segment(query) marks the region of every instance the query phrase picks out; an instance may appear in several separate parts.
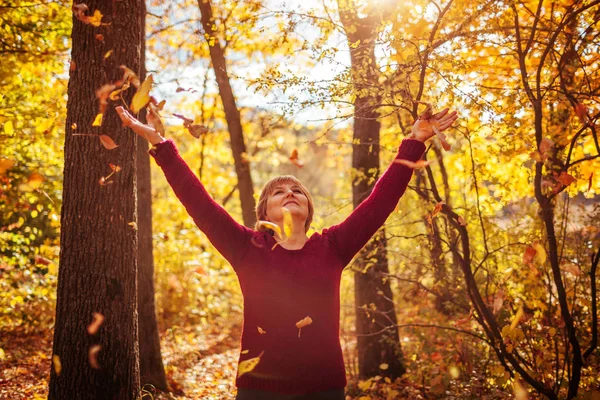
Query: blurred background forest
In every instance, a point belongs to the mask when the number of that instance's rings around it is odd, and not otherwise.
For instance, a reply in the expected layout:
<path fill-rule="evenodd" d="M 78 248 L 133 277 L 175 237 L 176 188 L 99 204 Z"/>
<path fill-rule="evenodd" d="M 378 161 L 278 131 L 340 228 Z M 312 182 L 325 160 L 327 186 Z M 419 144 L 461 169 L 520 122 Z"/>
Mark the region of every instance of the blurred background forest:
<path fill-rule="evenodd" d="M 435 137 L 426 154 L 430 166 L 416 169 L 409 188 L 386 224 L 388 271 L 378 273 L 389 285 L 391 293 L 375 292 L 394 306 L 396 321 L 379 328 L 397 330 L 405 373 L 398 379 L 386 376 L 387 363 L 380 363 L 380 373 L 365 374 L 358 369 L 356 315 L 378 313 L 375 304 L 355 302 L 355 275 L 369 275 L 378 258 L 365 251 L 343 272 L 341 334 L 349 381 L 347 392 L 350 399 L 439 398 L 600 398 L 600 357 L 597 347 L 596 272 L 600 242 L 600 149 L 596 127 L 600 112 L 600 1 L 409 0 L 302 0 L 213 0 L 211 24 L 202 24 L 201 2 L 148 0 L 145 21 L 145 70 L 154 77 L 153 97 L 166 101 L 162 113 L 167 138 L 173 138 L 187 163 L 198 173 L 209 193 L 241 223 L 243 214 L 227 121 L 210 50 L 217 41 L 223 53 L 247 148 L 241 159 L 250 166 L 255 198 L 268 178 L 282 174 L 295 174 L 314 196 L 316 213 L 309 235 L 342 220 L 352 211 L 353 189 L 362 172 L 353 167 L 353 123 L 359 100 L 368 99 L 381 124 L 379 143 L 381 168 L 386 168 L 426 102 L 438 111 L 447 106 L 460 112 L 458 123 L 447 135 L 452 150 L 445 151 Z M 88 133 L 93 121 L 75 127 L 66 120 L 69 76 L 78 66 L 71 59 L 71 29 L 77 22 L 70 2 L 4 0 L 0 10 L 0 399 L 46 398 L 50 376 L 59 263 L 65 132 Z M 235 273 L 189 218 L 152 161 L 152 230 L 157 319 L 166 378 L 172 392 L 163 398 L 232 398 L 242 317 L 242 297 Z M 95 37 L 94 51 L 109 61 L 114 50 L 102 35 L 107 26 L 92 23 Z M 182 114 L 209 129 L 197 139 L 172 114 Z M 370 46 L 374 68 L 353 64 L 363 46 Z M 98 103 L 87 104 L 95 115 Z"/>

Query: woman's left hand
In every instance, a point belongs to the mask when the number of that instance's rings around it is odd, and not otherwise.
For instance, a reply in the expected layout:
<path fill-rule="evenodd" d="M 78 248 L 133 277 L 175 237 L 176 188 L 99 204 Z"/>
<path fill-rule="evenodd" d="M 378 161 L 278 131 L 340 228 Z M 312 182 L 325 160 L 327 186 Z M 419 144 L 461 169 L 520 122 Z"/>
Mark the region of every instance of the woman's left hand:
<path fill-rule="evenodd" d="M 447 108 L 429 118 L 419 117 L 415 122 L 412 128 L 412 134 L 408 137 L 424 142 L 435 135 L 434 126 L 440 133 L 450 127 L 458 117 L 456 110 L 448 114 L 449 108 Z"/>

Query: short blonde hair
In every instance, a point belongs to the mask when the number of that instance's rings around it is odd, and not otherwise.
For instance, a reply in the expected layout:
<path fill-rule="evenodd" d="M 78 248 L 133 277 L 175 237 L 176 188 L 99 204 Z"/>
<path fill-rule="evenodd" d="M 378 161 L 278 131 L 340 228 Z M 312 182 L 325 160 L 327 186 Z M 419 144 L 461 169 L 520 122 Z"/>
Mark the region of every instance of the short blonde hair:
<path fill-rule="evenodd" d="M 263 221 L 267 219 L 267 201 L 274 191 L 277 186 L 281 184 L 291 183 L 297 185 L 308 200 L 308 213 L 305 225 L 305 232 L 307 232 L 311 225 L 314 214 L 314 208 L 313 201 L 306 187 L 295 177 L 291 175 L 283 175 L 270 179 L 264 186 L 261 192 L 256 209 L 256 213 L 257 221 L 256 230 L 259 230 L 258 221 Z"/>

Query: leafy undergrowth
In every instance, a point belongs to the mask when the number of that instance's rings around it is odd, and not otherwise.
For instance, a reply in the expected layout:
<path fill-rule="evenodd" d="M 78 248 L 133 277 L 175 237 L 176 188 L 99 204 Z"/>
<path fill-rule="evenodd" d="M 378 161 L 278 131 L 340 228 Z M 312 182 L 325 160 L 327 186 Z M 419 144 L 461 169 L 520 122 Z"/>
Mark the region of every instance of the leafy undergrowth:
<path fill-rule="evenodd" d="M 235 381 L 241 324 L 241 318 L 230 323 L 228 328 L 219 323 L 202 326 L 194 326 L 170 328 L 162 334 L 162 351 L 171 392 L 144 396 L 144 399 L 166 400 L 207 399 L 223 400 L 234 399 L 236 394 Z M 38 400 L 47 398 L 49 371 L 51 361 L 52 331 L 48 331 L 25 335 L 21 332 L 3 332 L 0 341 L 0 348 L 4 349 L 4 353 L 0 359 L 0 399 L 23 400 Z M 418 385 L 407 377 L 392 382 L 386 378 L 376 377 L 366 381 L 358 381 L 350 376 L 346 391 L 348 400 L 437 399 L 505 399 L 511 396 L 499 390 L 495 393 L 485 390 L 476 395 L 473 387 L 467 390 L 464 386 L 449 387 L 450 390 L 439 392 L 426 385 Z"/>

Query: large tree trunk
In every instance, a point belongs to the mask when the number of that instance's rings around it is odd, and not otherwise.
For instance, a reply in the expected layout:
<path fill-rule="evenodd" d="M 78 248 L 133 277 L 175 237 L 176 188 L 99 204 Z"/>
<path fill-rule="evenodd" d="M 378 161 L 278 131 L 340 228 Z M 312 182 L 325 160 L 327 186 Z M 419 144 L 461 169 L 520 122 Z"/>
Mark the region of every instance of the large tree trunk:
<path fill-rule="evenodd" d="M 198 0 L 201 16 L 201 20 L 209 47 L 210 54 L 224 110 L 230 136 L 231 145 L 236 171 L 244 225 L 248 227 L 254 227 L 256 221 L 255 208 L 255 200 L 253 194 L 253 184 L 250 172 L 249 162 L 246 158 L 246 149 L 240 115 L 230 83 L 226 65 L 224 50 L 221 46 L 217 35 L 215 31 L 212 7 L 209 0 Z"/>
<path fill-rule="evenodd" d="M 402 375 L 405 371 L 403 364 L 398 332 L 396 328 L 397 321 L 391 288 L 387 276 L 389 272 L 386 248 L 385 230 L 381 229 L 363 250 L 356 261 L 355 286 L 356 323 L 359 372 L 359 376 L 363 378 L 382 375 L 394 378 Z M 379 140 L 380 128 L 379 115 L 377 110 L 380 100 L 374 90 L 377 83 L 375 52 L 375 20 L 371 18 L 359 18 L 353 9 L 340 9 L 340 16 L 345 28 L 350 46 L 352 76 L 357 94 L 355 102 L 352 167 L 356 170 L 353 181 L 353 203 L 355 208 L 369 195 L 379 175 Z M 388 369 L 381 369 L 380 364 L 388 364 Z"/>
<path fill-rule="evenodd" d="M 123 0 L 119 2 L 105 2 L 97 0 L 88 2 L 90 16 L 97 9 L 104 15 L 102 22 L 111 24 L 95 27 L 74 18 L 72 36 L 72 68 L 68 89 L 63 200 L 61 219 L 61 247 L 53 354 L 54 362 L 51 370 L 49 399 L 135 399 L 139 391 L 137 299 L 137 231 L 127 224 L 136 221 L 136 136 L 122 126 L 112 107 L 105 112 L 103 125 L 99 128 L 90 126 L 98 110 L 95 90 L 103 84 L 119 79 L 123 73 L 117 67 L 123 63 L 135 71 L 140 71 L 142 30 L 140 14 L 144 9 L 142 0 Z M 113 150 L 104 149 L 97 137 L 72 136 L 74 124 L 78 126 L 78 132 L 102 133 L 111 136 L 120 147 Z M 105 319 L 95 334 L 87 331 L 95 313 L 102 314 Z M 112 172 L 109 163 L 120 166 L 122 170 L 110 178 L 108 185 L 100 185 L 98 180 Z M 105 60 L 104 55 L 112 48 L 114 53 Z M 96 34 L 103 34 L 103 42 L 96 38 Z"/>
<path fill-rule="evenodd" d="M 161 352 L 155 306 L 154 270 L 152 233 L 151 180 L 150 157 L 148 151 L 148 141 L 140 136 L 137 136 L 138 140 L 137 163 L 138 232 L 138 307 L 139 321 L 140 379 L 142 386 L 149 384 L 163 391 L 167 391 L 168 387 Z M 142 20 L 141 25 L 143 30 L 141 52 L 141 80 L 145 79 L 146 72 L 145 65 L 145 18 L 146 14 L 145 7 L 140 16 Z M 145 120 L 145 109 L 144 111 L 140 117 Z"/>

